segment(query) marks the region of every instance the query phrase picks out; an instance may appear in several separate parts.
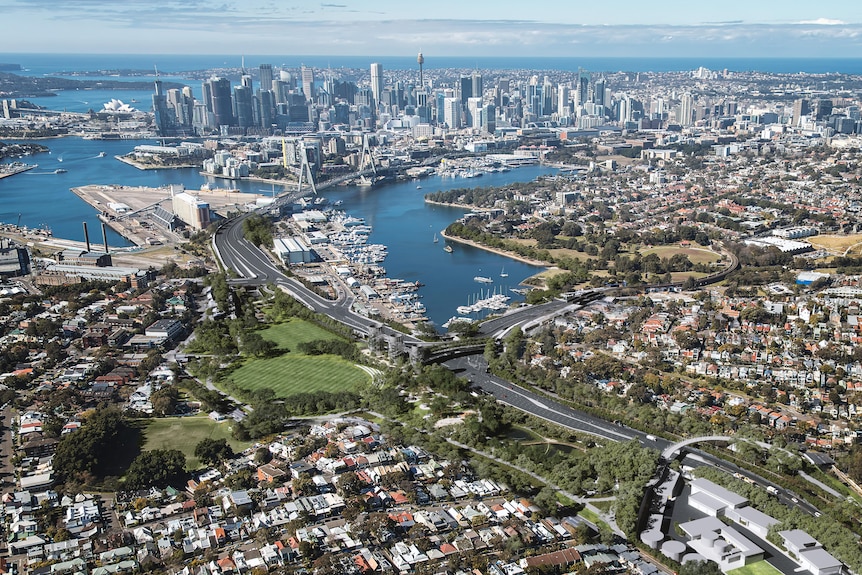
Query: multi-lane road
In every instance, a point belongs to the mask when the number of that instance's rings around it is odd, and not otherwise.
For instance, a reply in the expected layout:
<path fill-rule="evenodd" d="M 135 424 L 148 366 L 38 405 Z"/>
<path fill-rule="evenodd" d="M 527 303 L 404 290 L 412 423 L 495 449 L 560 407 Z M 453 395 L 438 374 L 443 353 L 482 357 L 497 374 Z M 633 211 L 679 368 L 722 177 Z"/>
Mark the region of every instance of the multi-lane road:
<path fill-rule="evenodd" d="M 236 272 L 244 284 L 259 286 L 273 284 L 284 289 L 299 301 L 314 311 L 331 317 L 362 334 L 368 335 L 375 330 L 391 336 L 400 336 L 407 345 L 424 345 L 417 338 L 398 332 L 380 323 L 355 313 L 351 309 L 355 297 L 345 286 L 337 287 L 338 297 L 334 300 L 324 299 L 308 289 L 299 282 L 285 275 L 264 252 L 243 237 L 242 215 L 222 225 L 213 238 L 213 247 L 223 266 Z M 447 360 L 442 364 L 470 380 L 472 385 L 503 403 L 532 415 L 575 431 L 612 441 L 636 440 L 645 446 L 664 451 L 672 442 L 588 414 L 489 374 L 487 364 L 481 354 Z M 556 300 L 542 305 L 524 307 L 483 323 L 479 332 L 486 336 L 500 337 L 516 326 L 527 327 L 538 325 L 574 305 L 571 301 Z M 693 465 L 711 465 L 744 475 L 764 486 L 771 483 L 730 463 L 703 452 L 697 452 L 686 460 Z M 817 513 L 816 508 L 799 501 L 794 495 L 781 491 L 778 496 L 786 504 L 799 506 L 809 513 Z M 592 290 L 578 295 L 577 303 L 585 303 L 601 296 L 605 290 Z"/>
<path fill-rule="evenodd" d="M 240 216 L 223 224 L 213 236 L 213 247 L 218 258 L 224 267 L 234 271 L 240 278 L 238 282 L 246 285 L 261 286 L 272 284 L 284 289 L 293 297 L 315 312 L 327 315 L 365 335 L 370 335 L 374 328 L 389 336 L 400 335 L 405 341 L 418 344 L 420 340 L 395 331 L 381 323 L 355 313 L 351 309 L 354 299 L 352 293 L 344 286 L 336 287 L 337 295 L 336 300 L 327 300 L 308 289 L 298 281 L 285 275 L 269 258 L 266 254 L 244 237 L 242 221 L 244 217 Z"/>

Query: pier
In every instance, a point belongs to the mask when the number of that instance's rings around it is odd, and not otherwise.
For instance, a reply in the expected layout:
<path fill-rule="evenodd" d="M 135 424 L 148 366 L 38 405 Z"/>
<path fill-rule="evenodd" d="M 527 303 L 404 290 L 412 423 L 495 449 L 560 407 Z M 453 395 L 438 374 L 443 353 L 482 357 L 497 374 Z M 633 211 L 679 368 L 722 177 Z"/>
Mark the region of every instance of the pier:
<path fill-rule="evenodd" d="M 99 212 L 99 218 L 116 232 L 137 246 L 154 245 L 174 243 L 183 240 L 176 232 L 165 228 L 164 223 L 153 216 L 158 206 L 172 213 L 171 187 L 134 187 L 118 185 L 89 185 L 72 188 L 72 192 Z M 254 204 L 264 196 L 260 194 L 243 193 L 236 190 L 223 189 L 207 190 L 186 190 L 179 186 L 174 192 L 186 191 L 209 203 L 211 210 L 223 216 L 228 212 L 243 210 L 247 204 Z"/>
<path fill-rule="evenodd" d="M 38 164 L 28 164 L 15 163 L 11 164 L 0 164 L 0 179 L 2 179 L 29 171 L 38 167 Z"/>

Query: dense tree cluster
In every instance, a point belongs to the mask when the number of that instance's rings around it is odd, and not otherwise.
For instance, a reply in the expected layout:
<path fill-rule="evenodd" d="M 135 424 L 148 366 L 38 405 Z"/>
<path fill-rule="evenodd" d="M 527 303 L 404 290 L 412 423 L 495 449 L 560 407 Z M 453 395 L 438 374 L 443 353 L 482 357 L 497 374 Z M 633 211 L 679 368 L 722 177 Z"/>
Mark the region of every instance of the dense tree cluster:
<path fill-rule="evenodd" d="M 234 455 L 233 449 L 231 448 L 226 439 L 220 439 L 204 438 L 195 446 L 194 454 L 204 465 L 214 466 L 226 460 L 231 459 Z"/>
<path fill-rule="evenodd" d="M 338 339 L 321 339 L 308 342 L 300 342 L 297 347 L 297 351 L 309 355 L 323 355 L 325 354 L 338 355 L 350 361 L 356 360 L 359 356 L 359 352 L 355 344 L 351 342 Z"/>
<path fill-rule="evenodd" d="M 185 466 L 186 462 L 185 456 L 181 451 L 174 449 L 158 449 L 143 452 L 134 459 L 126 474 L 125 481 L 126 487 L 130 489 L 139 489 L 153 487 L 158 487 L 162 488 L 171 485 L 182 485 L 186 476 Z"/>
<path fill-rule="evenodd" d="M 100 408 L 89 415 L 79 431 L 61 437 L 54 456 L 53 465 L 58 482 L 77 481 L 85 484 L 100 480 L 110 474 L 119 474 L 138 450 L 137 436 L 129 426 L 119 410 L 115 408 Z"/>
<path fill-rule="evenodd" d="M 254 214 L 244 219 L 243 224 L 243 231 L 245 239 L 257 246 L 271 247 L 273 244 L 272 221 L 267 217 L 258 214 Z"/>

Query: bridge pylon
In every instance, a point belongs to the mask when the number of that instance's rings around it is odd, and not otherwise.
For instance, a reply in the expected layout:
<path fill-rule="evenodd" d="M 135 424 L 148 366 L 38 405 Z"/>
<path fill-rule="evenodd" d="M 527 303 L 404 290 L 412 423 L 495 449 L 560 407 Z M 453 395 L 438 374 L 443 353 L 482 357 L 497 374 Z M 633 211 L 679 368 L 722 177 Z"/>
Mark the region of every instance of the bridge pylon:
<path fill-rule="evenodd" d="M 373 156 L 371 152 L 369 141 L 368 134 L 363 134 L 363 143 L 359 165 L 358 165 L 360 173 L 360 185 L 372 185 L 378 175 Z M 366 164 L 373 174 L 371 181 L 365 176 Z"/>
<path fill-rule="evenodd" d="M 297 191 L 299 196 L 301 197 L 302 188 L 304 179 L 307 178 L 307 182 L 310 186 L 313 194 L 317 195 L 317 191 L 311 167 L 308 161 L 308 155 L 304 144 L 300 144 L 300 148 L 301 164 Z"/>

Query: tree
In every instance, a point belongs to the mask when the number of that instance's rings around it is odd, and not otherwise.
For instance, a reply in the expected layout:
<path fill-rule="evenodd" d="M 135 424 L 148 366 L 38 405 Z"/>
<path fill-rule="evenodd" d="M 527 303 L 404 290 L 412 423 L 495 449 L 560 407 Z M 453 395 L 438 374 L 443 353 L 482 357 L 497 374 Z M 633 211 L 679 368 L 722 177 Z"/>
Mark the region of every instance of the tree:
<path fill-rule="evenodd" d="M 214 466 L 234 456 L 233 450 L 224 438 L 220 439 L 204 438 L 195 446 L 194 454 L 204 465 Z"/>
<path fill-rule="evenodd" d="M 722 575 L 722 571 L 716 563 L 709 561 L 690 561 L 682 565 L 678 573 L 680 575 Z"/>
<path fill-rule="evenodd" d="M 173 386 L 165 386 L 151 394 L 150 401 L 153 407 L 154 413 L 162 416 L 175 414 L 179 398 L 179 394 L 177 388 Z"/>
<path fill-rule="evenodd" d="M 62 436 L 55 453 L 53 463 L 54 471 L 59 482 L 100 478 L 111 472 L 125 467 L 131 455 L 137 452 L 137 442 L 120 411 L 115 408 L 98 409 L 87 417 L 81 429 L 75 433 Z"/>
<path fill-rule="evenodd" d="M 126 475 L 126 482 L 129 487 L 134 488 L 161 487 L 180 484 L 186 475 L 185 469 L 186 459 L 184 454 L 178 450 L 157 449 L 150 451 L 146 451 L 140 454 L 132 463 Z"/>

